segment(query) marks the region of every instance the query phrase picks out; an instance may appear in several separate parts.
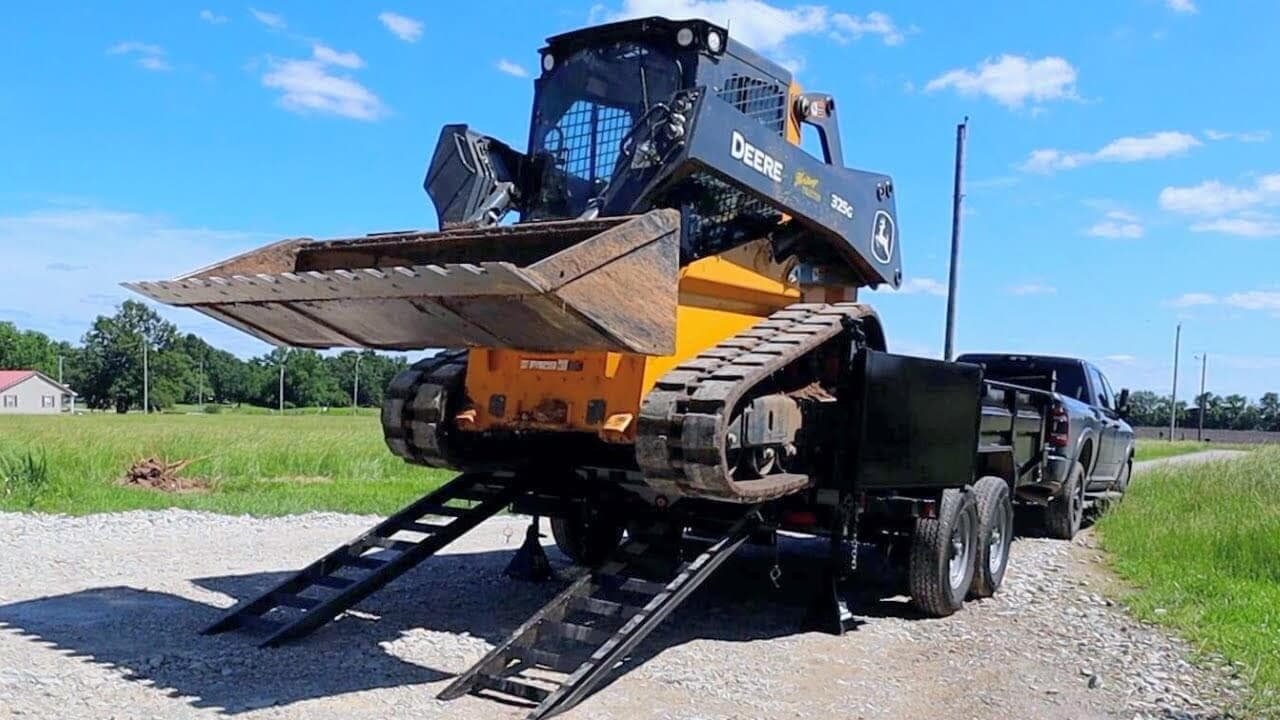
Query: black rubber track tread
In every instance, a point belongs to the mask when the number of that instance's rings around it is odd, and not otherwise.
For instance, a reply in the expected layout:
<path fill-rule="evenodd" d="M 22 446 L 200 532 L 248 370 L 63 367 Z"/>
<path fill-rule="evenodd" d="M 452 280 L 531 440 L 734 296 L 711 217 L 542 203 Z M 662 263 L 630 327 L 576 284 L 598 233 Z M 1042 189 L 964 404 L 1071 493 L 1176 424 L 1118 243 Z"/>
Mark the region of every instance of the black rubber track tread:
<path fill-rule="evenodd" d="M 1061 493 L 1051 499 L 1044 512 L 1044 524 L 1046 533 L 1052 538 L 1071 541 L 1079 531 L 1083 521 L 1083 511 L 1078 518 L 1073 517 L 1070 506 L 1070 494 L 1082 492 L 1085 481 L 1083 465 L 1077 461 L 1068 476 Z"/>
<path fill-rule="evenodd" d="M 993 476 L 987 476 L 978 480 L 973 489 L 972 493 L 978 516 L 978 543 L 975 555 L 975 567 L 974 576 L 969 595 L 970 599 L 992 597 L 1001 585 L 1008 566 L 1008 557 L 1002 564 L 999 572 L 993 576 L 990 572 L 989 563 L 989 547 L 987 540 L 998 512 L 1008 513 L 1011 531 L 1013 510 L 1008 485 L 1004 479 Z M 1013 538 L 1007 538 L 1010 545 Z"/>
<path fill-rule="evenodd" d="M 966 492 L 954 489 L 944 491 L 937 518 L 917 518 L 908 566 L 908 584 L 912 605 L 930 617 L 946 617 L 960 609 L 967 593 L 968 585 L 953 597 L 951 590 L 948 567 L 950 538 L 954 524 L 963 512 L 974 512 L 974 507 Z M 968 573 L 972 577 L 972 567 Z"/>
<path fill-rule="evenodd" d="M 388 387 L 381 414 L 381 422 L 387 444 L 394 454 L 408 462 L 435 467 L 450 468 L 457 467 L 449 458 L 444 440 L 448 408 L 444 407 L 451 395 L 457 396 L 462 392 L 468 349 L 444 350 L 415 363 L 408 369 L 396 375 Z M 429 399 L 428 405 L 423 406 L 418 394 L 428 385 L 434 385 L 443 391 L 423 394 L 423 399 Z M 426 433 L 415 431 L 415 427 L 430 431 Z"/>
<path fill-rule="evenodd" d="M 725 428 L 738 400 L 778 371 L 825 344 L 840 338 L 848 323 L 877 318 L 868 306 L 855 303 L 801 303 L 788 306 L 681 364 L 658 380 L 656 389 L 642 403 L 637 441 L 637 461 L 647 479 L 674 483 L 689 495 L 740 502 L 759 502 L 807 487 L 809 480 L 805 475 L 781 474 L 744 482 L 734 481 L 727 467 L 724 443 Z"/>

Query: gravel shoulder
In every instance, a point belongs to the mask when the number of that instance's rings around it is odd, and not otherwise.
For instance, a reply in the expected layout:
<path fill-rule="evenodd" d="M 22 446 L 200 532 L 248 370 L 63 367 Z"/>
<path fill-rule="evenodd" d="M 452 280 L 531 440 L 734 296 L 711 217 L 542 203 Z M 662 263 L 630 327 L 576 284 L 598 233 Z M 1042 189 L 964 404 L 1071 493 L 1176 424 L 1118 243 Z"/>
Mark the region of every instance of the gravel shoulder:
<path fill-rule="evenodd" d="M 0 513 L 0 717 L 239 718 L 521 718 L 527 709 L 469 697 L 443 704 L 434 695 L 562 587 L 562 582 L 531 584 L 509 581 L 500 574 L 522 536 L 520 518 L 496 517 L 438 557 L 376 594 L 350 614 L 301 642 L 276 650 L 257 650 L 250 637 L 236 633 L 201 638 L 196 632 L 237 599 L 256 592 L 373 524 L 375 518 L 328 513 L 267 520 L 167 510 L 75 518 Z M 799 541 L 783 543 L 781 588 L 775 590 L 767 577 L 774 551 L 752 547 L 740 553 L 644 644 L 620 677 L 563 718 L 945 717 L 986 718 L 1212 718 L 1235 703 L 1243 686 L 1229 668 L 1210 662 L 1193 667 L 1190 648 L 1157 628 L 1135 621 L 1114 604 L 1123 591 L 1107 570 L 1089 532 L 1072 543 L 1024 537 L 1016 543 L 1005 586 L 998 595 L 942 620 L 916 618 L 901 598 L 861 597 L 853 609 L 863 624 L 843 637 L 797 631 L 818 569 L 816 544 Z M 553 549 L 552 562 L 562 574 L 569 566 Z M 1160 460 L 1186 463 L 1202 454 Z"/>

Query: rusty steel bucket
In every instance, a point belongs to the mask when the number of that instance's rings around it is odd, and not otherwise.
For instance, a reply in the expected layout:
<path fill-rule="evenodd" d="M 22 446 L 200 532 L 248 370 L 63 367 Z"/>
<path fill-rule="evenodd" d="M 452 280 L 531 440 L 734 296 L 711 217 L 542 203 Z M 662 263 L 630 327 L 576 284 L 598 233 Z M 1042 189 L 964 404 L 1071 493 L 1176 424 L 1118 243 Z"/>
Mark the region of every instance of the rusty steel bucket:
<path fill-rule="evenodd" d="M 397 350 L 473 346 L 546 351 L 601 350 L 657 355 L 674 353 L 679 259 L 679 212 L 656 209 L 644 215 L 579 221 L 559 221 L 440 232 L 399 232 L 328 241 L 283 240 L 170 281 L 125 283 L 126 287 L 158 302 L 195 309 L 275 345 L 315 348 L 352 347 Z"/>

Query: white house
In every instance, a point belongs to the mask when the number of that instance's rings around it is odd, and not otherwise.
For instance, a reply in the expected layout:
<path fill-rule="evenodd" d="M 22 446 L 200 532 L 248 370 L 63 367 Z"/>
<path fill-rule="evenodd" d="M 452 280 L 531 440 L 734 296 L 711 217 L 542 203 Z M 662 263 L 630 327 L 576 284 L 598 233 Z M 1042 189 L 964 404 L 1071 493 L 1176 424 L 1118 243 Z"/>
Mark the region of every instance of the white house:
<path fill-rule="evenodd" d="M 55 414 L 67 411 L 74 411 L 74 400 L 76 393 L 69 388 L 58 383 L 42 373 L 32 370 L 0 370 L 0 414 Z"/>

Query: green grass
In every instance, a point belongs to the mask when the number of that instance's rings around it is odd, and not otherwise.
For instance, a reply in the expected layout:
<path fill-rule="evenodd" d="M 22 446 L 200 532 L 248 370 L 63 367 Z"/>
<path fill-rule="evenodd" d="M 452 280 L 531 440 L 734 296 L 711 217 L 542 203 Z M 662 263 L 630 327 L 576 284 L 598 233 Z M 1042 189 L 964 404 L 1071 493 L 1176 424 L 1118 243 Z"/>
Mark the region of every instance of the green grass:
<path fill-rule="evenodd" d="M 1247 717 L 1280 717 L 1280 575 L 1280 448 L 1268 447 L 1239 460 L 1152 470 L 1136 478 L 1124 503 L 1101 519 L 1099 528 L 1116 570 L 1138 588 L 1127 600 L 1137 616 L 1173 627 L 1201 648 L 1244 664 L 1254 695 Z"/>
<path fill-rule="evenodd" d="M 1169 442 L 1164 440 L 1140 439 L 1137 443 L 1135 455 L 1135 460 L 1140 461 L 1150 460 L 1216 449 L 1223 449 L 1230 446 L 1215 444 L 1209 444 L 1192 441 L 1181 441 Z"/>
<path fill-rule="evenodd" d="M 177 507 L 234 514 L 279 515 L 319 510 L 388 514 L 444 482 L 452 474 L 409 465 L 392 455 L 383 442 L 377 418 L 364 415 L 302 414 L 279 416 L 240 414 L 192 415 L 134 415 L 97 414 L 81 416 L 29 417 L 0 415 L 0 510 L 56 512 L 76 515 L 135 509 Z M 152 455 L 168 461 L 193 460 L 180 475 L 209 481 L 209 492 L 174 494 L 118 485 L 130 463 Z"/>

